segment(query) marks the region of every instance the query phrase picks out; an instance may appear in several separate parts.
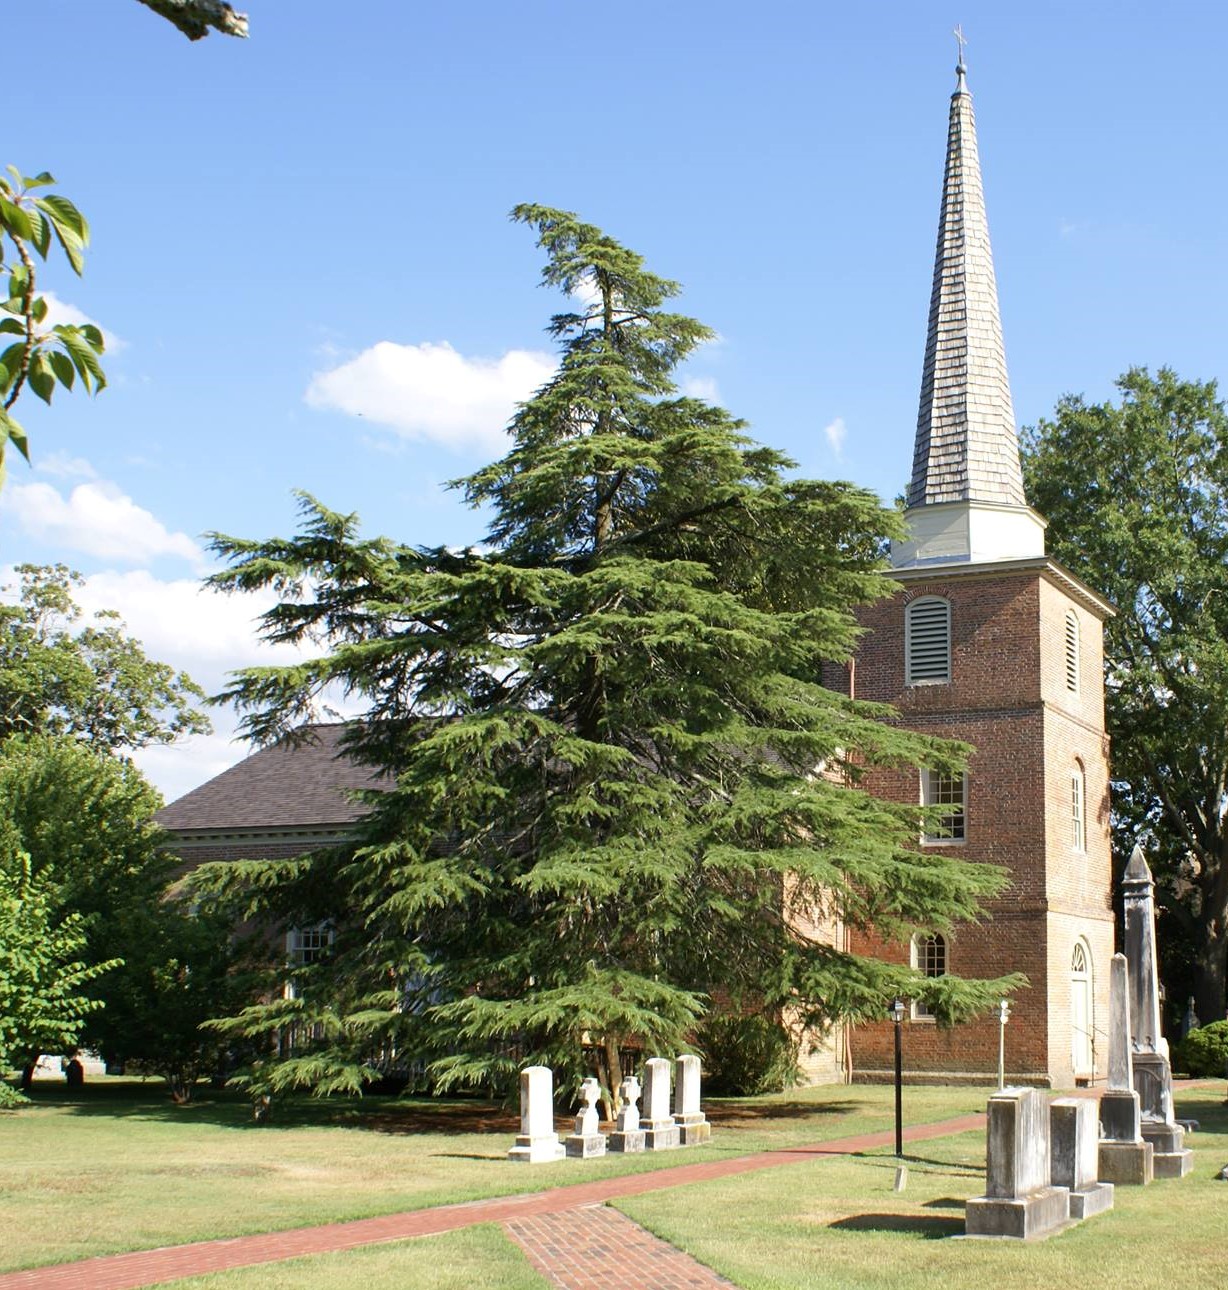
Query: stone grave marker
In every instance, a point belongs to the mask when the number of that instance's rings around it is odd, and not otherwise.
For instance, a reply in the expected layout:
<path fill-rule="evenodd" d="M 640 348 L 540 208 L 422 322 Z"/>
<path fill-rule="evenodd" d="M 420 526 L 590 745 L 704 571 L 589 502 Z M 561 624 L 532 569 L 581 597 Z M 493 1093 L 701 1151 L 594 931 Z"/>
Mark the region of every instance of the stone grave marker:
<path fill-rule="evenodd" d="M 610 1151 L 626 1153 L 641 1152 L 645 1150 L 645 1132 L 640 1127 L 638 1103 L 641 1093 L 639 1082 L 634 1075 L 623 1080 L 619 1088 L 620 1108 L 617 1118 L 615 1132 L 609 1136 L 608 1147 Z"/>
<path fill-rule="evenodd" d="M 667 1059 L 658 1057 L 647 1060 L 645 1067 L 644 1114 L 645 1145 L 647 1150 L 664 1150 L 677 1148 L 680 1143 L 679 1129 L 673 1118 L 670 1106 L 670 1088 L 671 1064 Z"/>
<path fill-rule="evenodd" d="M 1035 1239 L 1048 1235 L 1069 1223 L 1069 1190 L 1064 1186 L 1054 1186 L 1050 1179 L 1050 1125 L 1048 1105 L 1043 1093 L 1031 1088 L 1005 1088 L 990 1098 L 987 1110 L 986 1196 L 970 1198 L 966 1206 L 966 1232 L 967 1236 Z"/>
<path fill-rule="evenodd" d="M 701 1108 L 701 1059 L 694 1055 L 682 1055 L 675 1060 L 675 1072 L 674 1120 L 678 1127 L 681 1146 L 691 1146 L 709 1141 L 711 1137 L 711 1124 L 706 1119 Z"/>
<path fill-rule="evenodd" d="M 1167 1040 L 1161 1035 L 1158 967 L 1155 926 L 1154 881 L 1140 846 L 1135 847 L 1123 878 L 1124 942 L 1129 971 L 1133 1085 L 1139 1096 L 1142 1137 L 1152 1145 L 1155 1177 L 1183 1177 L 1193 1168 L 1192 1152 L 1184 1146 L 1184 1131 L 1174 1118 L 1171 1070 Z"/>
<path fill-rule="evenodd" d="M 600 1085 L 595 1078 L 589 1077 L 581 1083 L 582 1108 L 576 1118 L 574 1132 L 563 1139 L 567 1157 L 590 1158 L 606 1155 L 606 1136 L 599 1131 L 599 1118 L 596 1104 L 600 1096 Z"/>
<path fill-rule="evenodd" d="M 1153 1147 L 1141 1136 L 1139 1098 L 1133 1087 L 1128 966 L 1125 956 L 1119 953 L 1113 956 L 1110 966 L 1109 1048 L 1107 1086 L 1099 1103 L 1100 1135 L 1098 1158 L 1098 1175 L 1101 1180 L 1116 1184 L 1146 1184 L 1153 1180 Z"/>
<path fill-rule="evenodd" d="M 565 1149 L 554 1129 L 553 1078 L 551 1068 L 543 1066 L 531 1066 L 520 1071 L 520 1092 L 521 1130 L 508 1154 L 509 1160 L 524 1163 L 538 1163 L 557 1160 L 564 1157 Z"/>
<path fill-rule="evenodd" d="M 1098 1180 L 1099 1139 L 1096 1104 L 1088 1098 L 1059 1098 L 1050 1102 L 1050 1176 L 1052 1184 L 1069 1189 L 1069 1218 L 1080 1221 L 1111 1208 L 1113 1204 L 1113 1185 Z"/>

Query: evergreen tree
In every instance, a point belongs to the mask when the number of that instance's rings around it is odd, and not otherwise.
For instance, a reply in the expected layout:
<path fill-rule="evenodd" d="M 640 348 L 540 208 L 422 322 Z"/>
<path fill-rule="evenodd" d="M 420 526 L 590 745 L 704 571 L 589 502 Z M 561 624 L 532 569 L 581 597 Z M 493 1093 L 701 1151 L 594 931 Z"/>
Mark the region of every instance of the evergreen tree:
<path fill-rule="evenodd" d="M 296 1048 L 252 1075 L 260 1092 L 301 1085 L 356 1091 L 390 1053 L 427 1054 L 438 1083 L 500 1083 L 529 1058 L 578 1073 L 583 1045 L 613 1090 L 628 1040 L 660 1053 L 679 1050 L 716 992 L 820 1030 L 836 1018 L 879 1016 L 896 992 L 928 1001 L 949 1020 L 986 1006 L 1019 980 L 931 982 L 902 967 L 844 953 L 803 932 L 813 918 L 831 916 L 900 936 L 970 918 L 1002 883 L 999 871 L 916 850 L 917 809 L 875 800 L 857 786 L 865 764 L 898 763 L 957 769 L 964 749 L 884 723 L 886 709 L 847 701 L 818 683 L 823 661 L 848 659 L 858 633 L 850 609 L 891 591 L 880 564 L 880 542 L 898 523 L 869 493 L 850 485 L 793 479 L 783 455 L 751 442 L 725 410 L 676 394 L 673 371 L 711 332 L 665 307 L 678 285 L 648 272 L 639 256 L 567 212 L 522 205 L 512 217 L 535 228 L 546 257 L 543 284 L 569 293 L 571 308 L 549 324 L 561 351 L 558 371 L 513 417 L 508 455 L 456 485 L 492 515 L 486 546 L 457 553 L 360 538 L 356 519 L 304 498 L 302 532 L 289 540 L 214 539 L 230 567 L 212 581 L 228 591 L 276 587 L 285 598 L 263 620 L 271 641 L 328 640 L 328 652 L 306 664 L 241 672 L 230 690 L 253 737 L 267 742 L 309 717 L 322 690 L 338 686 L 366 707 L 349 738 L 350 753 L 387 773 L 359 846 L 289 860 L 207 866 L 195 882 L 248 915 L 287 926 L 337 919 L 331 955 L 298 969 L 290 993 L 219 1024 L 249 1037 L 296 1032 Z"/>

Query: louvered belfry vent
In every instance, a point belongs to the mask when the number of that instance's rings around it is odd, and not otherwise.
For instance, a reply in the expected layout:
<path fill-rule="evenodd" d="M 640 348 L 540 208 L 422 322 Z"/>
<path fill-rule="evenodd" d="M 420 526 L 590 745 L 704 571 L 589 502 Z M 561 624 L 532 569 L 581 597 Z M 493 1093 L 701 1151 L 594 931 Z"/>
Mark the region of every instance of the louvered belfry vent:
<path fill-rule="evenodd" d="M 1066 684 L 1069 691 L 1077 693 L 1079 689 L 1079 623 L 1073 612 L 1068 612 L 1065 621 L 1065 648 Z"/>
<path fill-rule="evenodd" d="M 951 680 L 951 619 L 949 602 L 939 597 L 923 597 L 908 605 L 905 615 L 906 683 L 911 684 L 944 682 Z"/>

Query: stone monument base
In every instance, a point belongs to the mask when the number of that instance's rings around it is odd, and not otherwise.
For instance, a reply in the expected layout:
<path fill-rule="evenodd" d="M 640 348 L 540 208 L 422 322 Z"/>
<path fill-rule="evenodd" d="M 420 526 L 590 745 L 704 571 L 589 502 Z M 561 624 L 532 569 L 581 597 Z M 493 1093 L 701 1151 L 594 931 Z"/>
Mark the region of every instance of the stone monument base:
<path fill-rule="evenodd" d="M 1143 1185 L 1152 1182 L 1154 1173 L 1152 1144 L 1144 1141 L 1134 1142 L 1120 1142 L 1102 1139 L 1099 1144 L 1098 1172 L 1099 1180 L 1117 1185 Z"/>
<path fill-rule="evenodd" d="M 1182 1178 L 1193 1170 L 1193 1152 L 1187 1148 L 1176 1152 L 1153 1152 L 1153 1177 L 1158 1178 Z"/>
<path fill-rule="evenodd" d="M 541 1163 L 563 1159 L 566 1153 L 563 1144 L 556 1135 L 534 1138 L 522 1135 L 517 1135 L 513 1148 L 509 1150 L 508 1157 L 510 1161 L 522 1163 Z"/>
<path fill-rule="evenodd" d="M 567 1157 L 572 1158 L 591 1158 L 605 1156 L 607 1143 L 605 1134 L 570 1134 L 563 1140 Z"/>
<path fill-rule="evenodd" d="M 670 1120 L 650 1121 L 644 1123 L 645 1149 L 651 1151 L 675 1149 L 680 1146 L 680 1137 L 679 1128 L 672 1118 Z"/>
<path fill-rule="evenodd" d="M 1068 1188 L 1051 1186 L 1038 1189 L 1018 1198 L 973 1197 L 966 1202 L 966 1236 L 1024 1239 L 1039 1239 L 1069 1225 L 1069 1192 Z"/>
<path fill-rule="evenodd" d="M 646 1147 L 645 1142 L 646 1135 L 644 1130 L 634 1130 L 630 1131 L 616 1131 L 608 1136 L 608 1151 L 616 1153 L 636 1153 L 645 1151 Z"/>
<path fill-rule="evenodd" d="M 1069 1194 L 1069 1215 L 1072 1220 L 1083 1220 L 1112 1208 L 1114 1193 L 1113 1184 L 1105 1182 L 1098 1182 L 1083 1188 L 1072 1189 Z"/>
<path fill-rule="evenodd" d="M 674 1117 L 679 1131 L 680 1145 L 684 1147 L 703 1144 L 711 1140 L 711 1125 L 703 1115 L 696 1117 Z"/>

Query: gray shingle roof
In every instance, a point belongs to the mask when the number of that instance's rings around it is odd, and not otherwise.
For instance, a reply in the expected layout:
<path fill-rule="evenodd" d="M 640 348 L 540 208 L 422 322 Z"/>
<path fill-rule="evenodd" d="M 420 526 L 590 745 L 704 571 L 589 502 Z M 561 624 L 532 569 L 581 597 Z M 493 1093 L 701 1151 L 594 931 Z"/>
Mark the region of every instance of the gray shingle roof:
<path fill-rule="evenodd" d="M 908 506 L 958 501 L 981 501 L 1026 506 L 1002 334 L 996 284 L 984 202 L 972 102 L 961 65 L 951 102 L 946 164 L 912 474 L 908 497 Z"/>
<path fill-rule="evenodd" d="M 348 825 L 362 816 L 364 808 L 347 797 L 347 790 L 378 787 L 377 777 L 371 769 L 353 762 L 338 750 L 346 726 L 337 724 L 314 726 L 305 740 L 298 744 L 279 743 L 260 750 L 157 812 L 155 819 L 161 827 L 175 832 L 201 830 L 299 829 L 317 826 Z"/>

